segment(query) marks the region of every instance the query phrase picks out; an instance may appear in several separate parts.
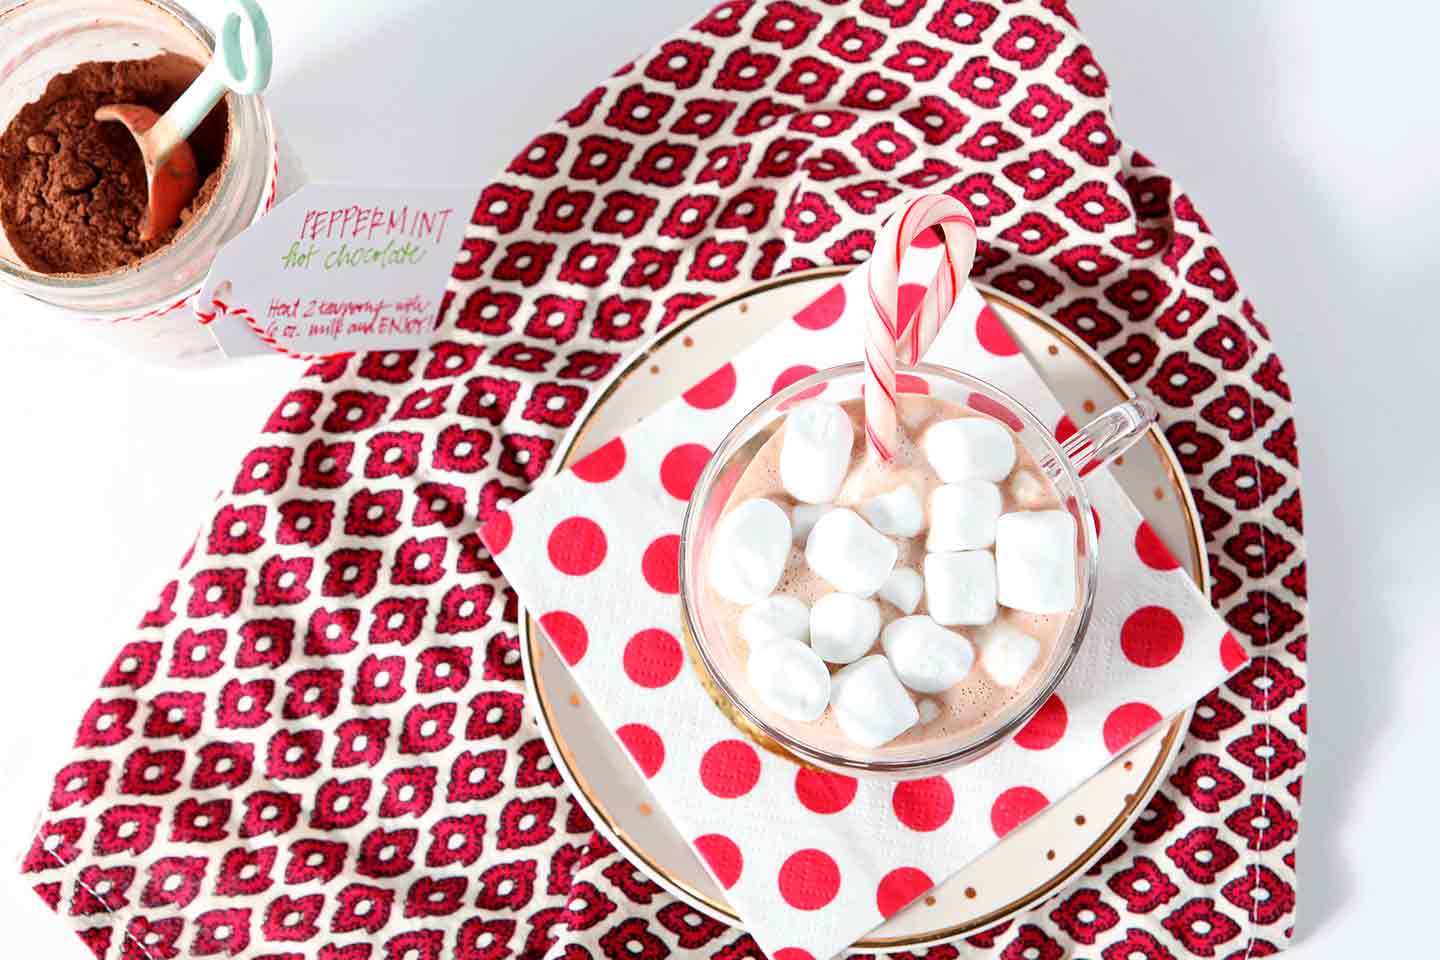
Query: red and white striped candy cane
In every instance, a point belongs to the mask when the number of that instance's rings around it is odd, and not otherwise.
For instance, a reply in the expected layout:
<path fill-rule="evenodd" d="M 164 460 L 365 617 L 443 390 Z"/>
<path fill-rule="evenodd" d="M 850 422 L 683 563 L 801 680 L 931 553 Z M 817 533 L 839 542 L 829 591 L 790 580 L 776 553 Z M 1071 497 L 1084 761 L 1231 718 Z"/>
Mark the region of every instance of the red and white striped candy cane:
<path fill-rule="evenodd" d="M 976 231 L 972 215 L 961 201 L 946 195 L 923 195 L 892 216 L 880 230 L 868 266 L 868 287 L 873 310 L 866 328 L 865 351 L 869 375 L 865 392 L 865 419 L 870 448 L 885 462 L 894 457 L 896 430 L 896 364 L 916 365 L 932 343 L 968 277 L 976 250 Z M 919 235 L 933 227 L 939 227 L 943 238 L 943 257 L 919 307 L 908 317 L 898 317 L 899 273 L 904 254 Z"/>

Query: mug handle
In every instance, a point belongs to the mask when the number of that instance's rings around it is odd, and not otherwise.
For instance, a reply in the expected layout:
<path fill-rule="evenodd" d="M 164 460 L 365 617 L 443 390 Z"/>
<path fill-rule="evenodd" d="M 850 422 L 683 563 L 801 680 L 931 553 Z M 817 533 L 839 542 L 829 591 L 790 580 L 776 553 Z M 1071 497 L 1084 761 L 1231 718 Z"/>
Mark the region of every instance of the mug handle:
<path fill-rule="evenodd" d="M 1135 398 L 1116 405 L 1097 416 L 1062 443 L 1061 449 L 1075 470 L 1082 476 L 1109 463 L 1127 450 L 1158 421 L 1158 413 L 1153 404 L 1143 398 Z M 1053 477 L 1060 473 L 1059 466 L 1048 458 L 1040 467 Z"/>

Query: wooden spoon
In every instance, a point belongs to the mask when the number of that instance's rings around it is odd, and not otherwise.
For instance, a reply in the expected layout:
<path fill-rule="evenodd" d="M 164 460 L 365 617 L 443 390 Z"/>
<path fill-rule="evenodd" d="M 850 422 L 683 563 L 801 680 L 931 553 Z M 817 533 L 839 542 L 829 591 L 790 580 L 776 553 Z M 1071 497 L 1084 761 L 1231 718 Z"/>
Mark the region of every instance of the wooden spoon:
<path fill-rule="evenodd" d="M 113 104 L 97 108 L 95 115 L 97 121 L 117 121 L 125 125 L 139 146 L 146 171 L 148 200 L 140 225 L 140 240 L 151 241 L 171 227 L 199 188 L 198 168 L 188 137 L 228 90 L 244 96 L 262 91 L 269 82 L 273 56 L 268 23 L 256 0 L 227 0 L 228 7 L 213 58 L 187 89 L 162 116 L 147 106 L 135 104 Z M 242 40 L 243 29 L 253 59 L 248 63 Z"/>

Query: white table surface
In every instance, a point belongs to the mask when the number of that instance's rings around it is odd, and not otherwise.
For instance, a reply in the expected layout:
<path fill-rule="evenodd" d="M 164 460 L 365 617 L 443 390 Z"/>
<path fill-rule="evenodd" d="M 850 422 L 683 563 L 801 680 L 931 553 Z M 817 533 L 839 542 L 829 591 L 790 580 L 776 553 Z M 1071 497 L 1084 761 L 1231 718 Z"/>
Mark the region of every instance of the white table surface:
<path fill-rule="evenodd" d="M 1437 841 L 1435 744 L 1440 735 L 1437 606 L 1439 533 L 1440 331 L 1430 308 L 1440 276 L 1440 182 L 1433 174 L 1440 130 L 1432 95 L 1440 6 L 1407 4 L 1367 21 L 1355 5 L 1298 0 L 1159 5 L 1150 0 L 1075 0 L 1076 12 L 1109 76 L 1120 135 L 1150 155 L 1194 196 L 1279 346 L 1298 404 L 1310 560 L 1312 733 L 1301 834 L 1297 960 L 1428 955 Z M 277 356 L 193 375 L 155 370 L 100 348 L 63 325 L 27 323 L 27 306 L 1 290 L 0 497 L 7 519 L 0 559 L 0 604 L 8 665 L 0 674 L 0 864 L 0 922 L 7 956 L 81 959 L 89 953 L 22 885 L 13 868 L 103 666 L 174 565 L 295 368 Z M 448 0 L 272 0 L 268 5 L 278 54 L 270 104 L 313 179 L 484 183 L 544 121 L 565 109 L 594 81 L 709 5 L 705 0 L 621 0 L 504 4 Z"/>

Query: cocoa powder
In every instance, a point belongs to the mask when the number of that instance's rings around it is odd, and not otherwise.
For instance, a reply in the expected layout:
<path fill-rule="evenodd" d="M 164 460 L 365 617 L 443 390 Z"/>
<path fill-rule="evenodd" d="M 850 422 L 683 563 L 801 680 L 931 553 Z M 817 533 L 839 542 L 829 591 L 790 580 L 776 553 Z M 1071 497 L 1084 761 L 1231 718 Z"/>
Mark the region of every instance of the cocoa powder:
<path fill-rule="evenodd" d="M 166 53 L 144 60 L 85 63 L 52 79 L 39 99 L 21 108 L 0 137 L 0 222 L 16 256 L 30 269 L 47 274 L 100 274 L 124 268 L 171 244 L 209 204 L 221 178 L 228 144 L 229 110 L 223 98 L 189 138 L 201 176 L 201 186 L 175 226 L 149 242 L 139 240 L 139 224 L 148 198 L 142 154 L 124 124 L 94 120 L 95 109 L 111 103 L 140 103 L 163 114 L 201 70 L 200 64 L 179 54 Z"/>

